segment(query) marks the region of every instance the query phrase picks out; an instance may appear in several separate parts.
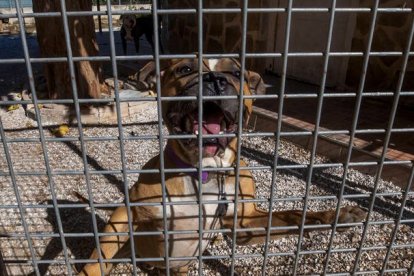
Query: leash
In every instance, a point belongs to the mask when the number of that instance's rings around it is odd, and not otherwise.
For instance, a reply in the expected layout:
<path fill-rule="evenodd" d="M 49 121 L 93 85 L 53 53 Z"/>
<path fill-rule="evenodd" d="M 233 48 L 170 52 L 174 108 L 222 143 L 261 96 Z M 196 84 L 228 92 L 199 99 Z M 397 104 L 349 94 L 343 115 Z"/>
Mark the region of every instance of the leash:
<path fill-rule="evenodd" d="M 227 196 L 225 190 L 226 177 L 228 173 L 224 172 L 217 172 L 217 179 L 219 191 L 218 195 L 218 199 L 223 201 L 227 201 Z M 195 168 L 195 167 L 181 160 L 173 150 L 170 146 L 166 145 L 165 152 L 171 161 L 172 161 L 180 168 Z M 228 208 L 228 202 L 219 202 L 217 210 L 217 216 L 220 218 L 224 217 L 227 212 Z M 206 171 L 202 171 L 202 183 L 204 184 L 208 182 L 209 178 L 209 173 Z M 189 175 L 198 180 L 198 172 L 188 172 Z M 221 218 L 220 221 L 221 224 Z"/>
<path fill-rule="evenodd" d="M 218 194 L 219 200 L 227 201 L 227 196 L 224 188 L 227 174 L 223 173 L 218 177 L 219 195 Z M 227 212 L 228 208 L 228 203 L 226 202 L 221 202 L 218 204 L 217 213 L 218 217 L 222 218 L 223 217 L 224 217 Z M 221 225 L 222 224 L 221 222 L 221 218 L 220 221 Z"/>

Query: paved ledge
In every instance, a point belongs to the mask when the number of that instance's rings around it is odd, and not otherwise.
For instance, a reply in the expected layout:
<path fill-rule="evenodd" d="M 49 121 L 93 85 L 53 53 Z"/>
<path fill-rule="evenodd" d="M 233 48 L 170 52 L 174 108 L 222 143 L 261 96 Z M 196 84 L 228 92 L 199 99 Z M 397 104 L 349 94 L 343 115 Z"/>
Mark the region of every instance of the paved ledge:
<path fill-rule="evenodd" d="M 115 102 L 114 103 L 93 106 L 81 105 L 81 120 L 82 124 L 98 124 L 117 123 L 117 112 Z M 147 92 L 141 92 L 130 90 L 120 90 L 120 98 L 123 99 L 144 97 L 149 100 L 120 102 L 120 112 L 122 119 L 125 119 L 139 113 L 144 112 L 152 105 L 156 106 L 156 102 L 152 96 Z M 49 104 L 41 107 L 40 112 L 42 120 L 42 123 L 51 124 L 51 123 L 58 124 L 72 124 L 77 122 L 75 109 L 73 105 L 53 104 Z M 36 120 L 35 110 L 33 105 L 28 105 L 26 112 L 26 115 L 34 120 Z"/>
<path fill-rule="evenodd" d="M 349 140 L 350 136 L 343 134 L 327 134 L 318 136 L 317 148 L 316 152 L 321 155 L 325 156 L 334 162 L 344 163 L 347 155 Z M 383 148 L 381 144 L 376 145 L 358 138 L 354 138 L 354 147 L 352 153 L 351 162 L 379 161 Z M 276 132 L 278 114 L 259 107 L 254 107 L 252 117 L 250 121 L 251 126 L 257 131 Z M 410 165 L 402 164 L 393 165 L 384 165 L 381 177 L 385 180 L 390 181 L 402 188 L 406 188 L 411 170 Z M 313 133 L 315 125 L 284 115 L 282 123 L 282 132 L 300 132 L 307 131 Z M 311 149 L 313 141 L 313 137 L 311 133 L 310 135 L 292 136 L 286 136 L 282 138 L 285 139 L 307 149 Z M 387 160 L 410 161 L 414 160 L 414 155 L 393 149 L 388 149 L 386 158 Z M 377 166 L 352 166 L 360 171 L 371 175 L 375 175 L 377 170 Z M 328 129 L 320 127 L 320 131 L 327 131 Z"/>

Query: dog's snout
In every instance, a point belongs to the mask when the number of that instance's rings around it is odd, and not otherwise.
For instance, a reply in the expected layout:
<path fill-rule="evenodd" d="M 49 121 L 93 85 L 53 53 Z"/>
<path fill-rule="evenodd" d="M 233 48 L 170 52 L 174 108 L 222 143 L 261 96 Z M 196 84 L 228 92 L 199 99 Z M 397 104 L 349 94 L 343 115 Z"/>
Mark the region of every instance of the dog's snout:
<path fill-rule="evenodd" d="M 210 72 L 203 75 L 203 81 L 211 84 L 214 85 L 215 90 L 218 95 L 219 93 L 219 95 L 224 93 L 227 87 L 228 83 L 227 79 L 223 74 L 216 72 Z"/>

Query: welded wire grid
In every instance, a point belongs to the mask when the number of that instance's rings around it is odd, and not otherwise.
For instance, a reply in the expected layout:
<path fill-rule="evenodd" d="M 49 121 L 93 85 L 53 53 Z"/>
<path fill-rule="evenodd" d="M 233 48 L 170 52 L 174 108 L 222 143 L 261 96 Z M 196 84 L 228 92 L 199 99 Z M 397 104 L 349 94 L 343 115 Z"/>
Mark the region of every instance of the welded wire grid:
<path fill-rule="evenodd" d="M 15 0 L 15 14 L 1 15 L 1 18 L 17 18 L 19 23 L 24 59 L 13 58 L 0 60 L 1 64 L 25 64 L 32 97 L 31 101 L 6 100 L 0 103 L 4 106 L 15 104 L 34 104 L 38 133 L 36 138 L 23 137 L 9 138 L 0 119 L 0 131 L 6 165 L 0 175 L 6 178 L 13 190 L 14 203 L 0 205 L 1 211 L 18 210 L 21 228 L 3 233 L 2 239 L 25 239 L 29 257 L 22 259 L 7 257 L 3 260 L 6 266 L 25 263 L 30 266 L 35 275 L 42 275 L 39 264 L 60 264 L 66 267 L 65 274 L 75 274 L 73 264 L 98 262 L 101 267 L 107 262 L 133 264 L 129 273 L 138 274 L 138 265 L 147 261 L 164 261 L 169 276 L 170 260 L 193 260 L 198 262 L 198 274 L 204 274 L 203 261 L 231 259 L 229 273 L 236 274 L 235 264 L 237 260 L 248 258 L 261 258 L 260 274 L 265 275 L 271 259 L 282 256 L 289 256 L 294 260 L 289 271 L 293 275 L 303 274 L 300 270 L 300 261 L 303 256 L 322 254 L 324 258 L 322 270 L 317 273 L 341 275 L 358 274 L 413 274 L 414 260 L 404 267 L 389 268 L 388 264 L 393 250 L 414 248 L 412 241 L 396 243 L 401 224 L 408 225 L 411 233 L 414 220 L 403 216 L 408 203 L 412 204 L 414 168 L 410 161 L 386 160 L 387 149 L 392 132 L 412 132 L 413 128 L 395 129 L 393 125 L 400 96 L 414 96 L 414 91 L 401 91 L 409 58 L 414 55 L 411 51 L 414 31 L 413 21 L 404 51 L 372 52 L 371 48 L 377 16 L 381 13 L 413 13 L 412 8 L 380 8 L 378 0 L 369 8 L 339 8 L 334 0 L 329 8 L 295 8 L 293 0 L 288 1 L 287 8 L 249 8 L 248 0 L 244 0 L 240 8 L 224 8 L 220 9 L 204 8 L 202 0 L 192 9 L 161 9 L 156 0 L 152 1 L 152 12 L 147 10 L 113 10 L 110 1 L 106 2 L 107 11 L 79 12 L 65 10 L 65 0 L 60 0 L 63 12 L 37 13 L 22 13 L 20 0 Z M 202 184 L 199 190 L 199 202 L 178 203 L 198 207 L 199 231 L 172 231 L 168 229 L 167 208 L 174 204 L 166 200 L 165 172 L 198 172 L 198 179 L 202 178 L 202 168 L 186 169 L 165 169 L 164 164 L 164 153 L 158 149 L 164 148 L 166 139 L 186 139 L 188 135 L 166 135 L 162 122 L 162 102 L 178 100 L 170 97 L 120 99 L 119 94 L 117 63 L 121 61 L 156 60 L 156 93 L 161 96 L 160 69 L 160 59 L 187 58 L 201 59 L 205 58 L 236 57 L 241 61 L 241 83 L 243 83 L 247 58 L 276 58 L 282 61 L 280 93 L 275 95 L 239 96 L 239 123 L 243 123 L 243 100 L 253 98 L 277 101 L 279 114 L 275 133 L 246 132 L 240 127 L 236 135 L 223 134 L 238 137 L 236 167 L 218 170 L 225 171 L 236 170 L 236 187 L 238 187 L 240 170 L 247 169 L 254 171 L 266 170 L 271 171 L 270 197 L 249 200 L 266 204 L 271 211 L 277 203 L 287 204 L 291 201 L 302 201 L 303 218 L 300 226 L 268 227 L 272 222 L 272 216 L 268 217 L 267 225 L 257 229 L 230 229 L 209 230 L 203 229 Z M 118 234 L 131 236 L 165 234 L 164 248 L 167 253 L 164 257 L 147 259 L 135 256 L 134 241 L 130 238 L 131 256 L 120 259 L 107 259 L 99 252 L 98 260 L 76 259 L 71 256 L 66 240 L 73 237 L 79 238 L 92 237 L 94 241 L 93 247 L 100 248 L 99 237 L 106 235 L 98 230 L 97 207 L 113 207 L 126 206 L 128 210 L 128 232 Z M 155 55 L 117 56 L 115 50 L 115 42 L 112 16 L 123 14 L 153 14 Z M 70 45 L 68 18 L 72 16 L 108 16 L 110 56 L 74 57 Z M 159 49 L 158 16 L 166 14 L 196 14 L 198 18 L 198 54 L 161 54 Z M 68 56 L 35 58 L 30 56 L 25 30 L 24 17 L 62 17 Z M 242 35 L 240 53 L 206 54 L 203 50 L 203 15 L 209 13 L 241 13 Z M 247 53 L 246 47 L 248 19 L 248 13 L 286 13 L 284 52 Z M 289 52 L 292 16 L 296 13 L 330 14 L 328 37 L 325 52 Z M 74 63 L 85 60 L 110 62 L 114 79 L 115 99 L 78 99 Z M 364 13 L 370 20 L 368 42 L 364 52 L 332 52 L 331 47 L 335 18 L 338 13 Z M 42 100 L 37 98 L 33 70 L 33 63 L 68 62 L 72 86 L 73 99 Z M 200 244 L 206 233 L 228 233 L 233 241 L 229 253 L 224 255 L 203 255 L 201 248 L 197 257 L 192 256 L 176 258 L 169 255 L 169 236 L 198 232 Z M 289 57 L 324 57 L 319 94 L 285 94 Z M 329 93 L 325 91 L 328 68 L 330 57 L 363 57 L 363 67 L 358 91 Z M 367 68 L 371 56 L 403 56 L 403 61 L 396 91 L 364 92 Z M 157 131 L 150 135 L 127 136 L 120 112 L 122 103 L 126 101 L 157 101 Z M 289 98 L 314 97 L 318 100 L 314 132 L 282 132 L 282 116 L 284 108 L 284 99 Z M 77 136 L 59 138 L 46 135 L 40 114 L 39 105 L 51 103 L 71 104 L 75 107 Z M 320 130 L 320 121 L 325 97 L 356 97 L 351 130 Z M 110 135 L 87 135 L 81 121 L 80 104 L 111 103 L 115 102 L 117 123 Z M 394 98 L 387 129 L 356 129 L 363 96 L 386 96 Z M 160 172 L 162 182 L 162 202 L 149 204 L 129 202 L 128 188 L 138 173 Z M 346 134 L 350 136 L 345 163 L 317 163 L 316 149 L 318 137 L 323 134 Z M 282 164 L 278 151 L 283 136 L 313 136 L 309 160 L 304 164 Z M 350 162 L 356 133 L 385 133 L 382 153 L 378 161 Z M 240 163 L 243 141 L 255 137 L 273 137 L 275 141 L 267 165 L 243 167 Z M 159 232 L 134 232 L 132 220 L 131 207 L 140 205 L 162 206 L 164 217 L 164 230 Z M 93 170 L 89 165 L 87 144 L 97 141 L 117 144 L 120 165 L 117 169 L 105 170 Z M 155 141 L 154 148 L 160 155 L 160 167 L 147 170 L 141 169 L 142 164 L 133 169 L 128 166 L 128 142 L 139 142 L 145 140 Z M 79 145 L 82 164 L 75 170 L 53 170 L 50 161 L 50 145 L 58 142 L 75 143 Z M 60 203 L 57 196 L 55 180 L 59 177 L 76 176 L 84 177 L 89 205 L 77 203 Z M 40 144 L 44 170 L 18 171 L 15 167 L 10 146 L 19 143 Z M 315 168 L 341 168 L 342 173 L 338 194 L 324 195 L 310 195 L 311 184 Z M 125 198 L 124 203 L 95 203 L 93 178 L 116 174 Z M 280 198 L 277 193 L 278 172 L 295 169 L 306 169 L 304 196 Z M 384 166 L 408 164 L 412 169 L 404 191 L 378 191 Z M 356 166 L 376 166 L 377 170 L 369 193 L 345 193 L 349 169 Z M 336 200 L 335 224 L 331 225 L 305 225 L 309 201 Z M 49 202 L 23 203 L 19 185 L 22 177 L 47 177 Z M 338 224 L 339 210 L 344 200 L 368 199 L 368 219 L 362 223 Z M 91 213 L 90 217 L 91 231 L 87 233 L 65 233 L 63 208 L 79 210 L 89 206 Z M 237 232 L 259 230 L 266 232 L 266 240 L 262 251 L 242 254 L 236 248 Z M 269 250 L 271 230 L 298 229 L 297 247 L 293 252 L 275 251 Z M 388 220 L 374 220 L 372 215 L 376 200 L 380 197 L 399 196 L 399 207 L 396 215 Z M 304 229 L 316 228 L 332 229 L 326 249 L 303 249 Z M 362 231 L 358 247 L 340 248 L 333 246 L 336 229 L 344 226 L 354 226 Z M 46 209 L 53 212 L 57 226 L 52 232 L 40 229 L 36 231 L 30 230 L 34 218 L 29 218 L 31 209 Z M 53 238 L 57 238 L 63 252 L 63 258 L 42 259 L 34 245 L 34 239 Z M 391 225 L 392 231 L 387 244 L 383 245 L 365 243 L 371 227 L 377 225 Z M 386 250 L 381 268 L 376 270 L 361 270 L 362 255 L 373 250 Z M 341 271 L 332 272 L 330 266 L 332 254 L 353 253 L 353 266 Z M 200 111 L 198 115 L 201 122 L 203 102 L 221 97 L 202 96 L 201 84 L 198 97 L 181 97 L 180 100 L 198 101 Z M 199 127 L 198 146 L 201 152 L 203 135 L 200 123 Z M 199 62 L 199 79 L 202 83 L 202 62 Z M 236 188 L 235 211 L 238 203 L 245 201 L 237 198 L 238 188 Z M 234 225 L 237 225 L 237 212 L 235 212 Z M 275 275 L 279 272 L 276 266 L 272 271 Z M 218 137 L 221 135 L 208 135 L 208 137 Z M 218 171 L 210 168 L 203 171 Z M 227 200 L 219 202 L 233 203 Z"/>

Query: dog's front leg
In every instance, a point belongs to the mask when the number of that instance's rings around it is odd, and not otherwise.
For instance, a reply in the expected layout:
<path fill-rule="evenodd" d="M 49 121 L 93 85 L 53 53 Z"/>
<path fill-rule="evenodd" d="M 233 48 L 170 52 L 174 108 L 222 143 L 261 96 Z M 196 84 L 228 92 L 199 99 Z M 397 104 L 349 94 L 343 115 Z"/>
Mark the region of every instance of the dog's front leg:
<path fill-rule="evenodd" d="M 111 236 L 104 236 L 100 238 L 100 245 L 102 258 L 107 259 L 112 259 L 121 249 L 129 240 L 129 235 L 115 235 Z M 104 229 L 104 233 L 113 233 L 128 232 L 128 220 L 127 211 L 126 207 L 118 207 L 111 216 L 110 220 Z M 80 274 L 81 275 L 90 276 L 101 275 L 100 263 L 92 263 L 85 265 Z M 110 271 L 113 265 L 108 262 L 103 263 L 104 271 L 104 275 L 107 275 Z M 99 254 L 96 248 L 91 255 L 90 259 L 98 259 Z"/>
<path fill-rule="evenodd" d="M 269 213 L 258 209 L 253 203 L 246 203 L 244 204 L 240 204 L 238 213 L 237 228 L 258 228 L 267 227 Z M 300 210 L 290 210 L 288 211 L 280 211 L 272 212 L 272 227 L 283 226 L 297 226 L 301 225 L 303 212 Z M 306 215 L 305 225 L 309 225 L 330 224 L 334 223 L 335 215 L 335 210 L 327 210 L 329 211 L 313 212 L 307 212 Z M 348 223 L 359 222 L 365 219 L 366 213 L 358 207 L 348 206 L 341 209 L 338 223 Z M 236 243 L 239 245 L 244 245 L 261 243 L 265 242 L 266 235 L 266 231 L 249 231 L 245 232 L 240 232 L 237 234 Z M 298 234 L 298 229 L 289 230 L 291 229 L 271 230 L 271 239 L 277 239 L 289 234 Z M 223 221 L 224 228 L 233 228 L 233 217 L 226 217 Z M 305 232 L 327 230 L 327 228 L 313 228 L 311 229 L 305 229 Z"/>
<path fill-rule="evenodd" d="M 127 55 L 127 44 L 126 37 L 127 33 L 125 29 L 125 28 L 122 27 L 120 33 L 122 47 L 124 55 Z"/>
<path fill-rule="evenodd" d="M 135 50 L 138 55 L 140 48 L 140 43 L 139 39 L 140 41 L 140 36 L 139 36 L 135 34 L 133 37 L 134 40 Z"/>

